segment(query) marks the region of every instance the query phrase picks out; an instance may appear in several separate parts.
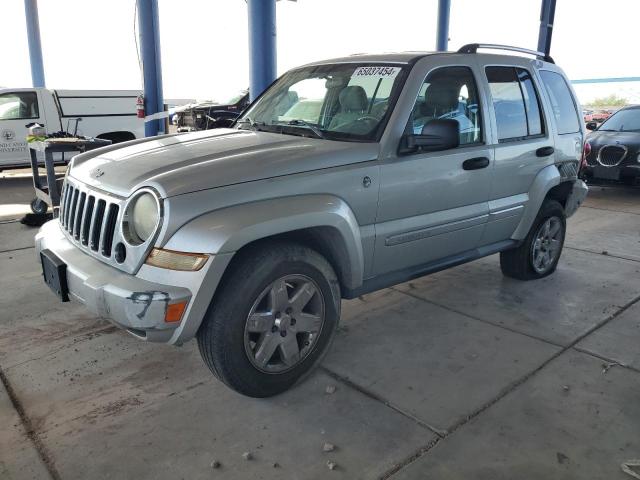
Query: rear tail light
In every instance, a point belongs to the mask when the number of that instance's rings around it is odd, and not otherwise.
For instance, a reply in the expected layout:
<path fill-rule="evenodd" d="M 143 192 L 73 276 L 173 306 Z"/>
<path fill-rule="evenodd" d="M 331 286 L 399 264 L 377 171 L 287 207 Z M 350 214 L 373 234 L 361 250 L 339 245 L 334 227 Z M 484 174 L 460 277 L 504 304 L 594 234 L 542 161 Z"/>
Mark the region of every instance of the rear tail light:
<path fill-rule="evenodd" d="M 580 170 L 583 170 L 587 165 L 587 157 L 590 155 L 592 148 L 589 142 L 585 141 L 583 148 L 582 157 L 581 156 Z"/>

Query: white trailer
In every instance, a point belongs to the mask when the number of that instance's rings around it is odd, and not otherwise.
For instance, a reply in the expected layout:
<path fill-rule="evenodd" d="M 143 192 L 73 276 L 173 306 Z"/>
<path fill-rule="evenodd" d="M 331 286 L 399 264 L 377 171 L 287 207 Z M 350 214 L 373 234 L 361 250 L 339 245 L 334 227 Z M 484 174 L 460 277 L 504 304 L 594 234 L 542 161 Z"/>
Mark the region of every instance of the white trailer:
<path fill-rule="evenodd" d="M 27 125 L 37 123 L 43 124 L 49 134 L 63 130 L 89 137 L 108 139 L 115 143 L 144 137 L 144 119 L 136 117 L 136 98 L 140 92 L 132 90 L 54 90 L 43 88 L 0 89 L 0 170 L 12 168 L 20 168 L 29 166 L 29 152 L 26 141 Z M 59 157 L 56 162 L 67 162 L 70 158 Z"/>

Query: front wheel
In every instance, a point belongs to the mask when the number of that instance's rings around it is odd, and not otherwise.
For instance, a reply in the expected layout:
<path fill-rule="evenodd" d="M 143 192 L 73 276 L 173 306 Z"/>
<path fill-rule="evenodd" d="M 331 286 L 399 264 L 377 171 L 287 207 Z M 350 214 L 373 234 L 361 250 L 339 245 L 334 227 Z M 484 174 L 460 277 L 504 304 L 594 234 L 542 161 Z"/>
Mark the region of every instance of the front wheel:
<path fill-rule="evenodd" d="M 197 336 L 199 349 L 203 359 L 214 375 L 239 393 L 254 397 L 268 397 L 285 391 L 307 374 L 319 363 L 328 349 L 337 327 L 340 311 L 340 292 L 337 278 L 330 264 L 317 251 L 292 243 L 266 243 L 241 252 L 214 298 Z"/>
<path fill-rule="evenodd" d="M 563 207 L 560 203 L 554 200 L 545 200 L 527 236 L 521 245 L 514 249 L 501 252 L 500 257 L 501 268 L 504 275 L 521 280 L 529 280 L 541 278 L 551 274 L 555 271 L 562 252 L 566 229 L 566 219 Z"/>

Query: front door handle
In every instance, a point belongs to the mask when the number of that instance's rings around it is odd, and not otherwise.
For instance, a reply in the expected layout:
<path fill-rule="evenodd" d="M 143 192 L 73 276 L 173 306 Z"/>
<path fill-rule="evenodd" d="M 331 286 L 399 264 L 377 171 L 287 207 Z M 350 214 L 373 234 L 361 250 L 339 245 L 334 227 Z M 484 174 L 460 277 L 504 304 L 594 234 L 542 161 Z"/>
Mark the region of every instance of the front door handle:
<path fill-rule="evenodd" d="M 464 161 L 462 165 L 464 170 L 474 170 L 481 169 L 485 168 L 489 166 L 490 162 L 489 158 L 485 157 L 479 157 L 475 158 L 472 158 Z"/>
<path fill-rule="evenodd" d="M 546 157 L 552 155 L 554 152 L 554 147 L 550 146 L 545 146 L 547 147 L 542 147 L 537 149 L 536 152 L 536 156 L 539 157 Z"/>

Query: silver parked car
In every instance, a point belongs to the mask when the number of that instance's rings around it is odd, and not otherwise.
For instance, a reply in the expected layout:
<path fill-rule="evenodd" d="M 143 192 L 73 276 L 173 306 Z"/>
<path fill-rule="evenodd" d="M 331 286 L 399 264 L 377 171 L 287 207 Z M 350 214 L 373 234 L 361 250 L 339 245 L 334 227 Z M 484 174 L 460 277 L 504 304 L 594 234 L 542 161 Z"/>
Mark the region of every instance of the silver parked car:
<path fill-rule="evenodd" d="M 328 349 L 339 322 L 341 301 L 499 252 L 503 274 L 524 281 L 551 275 L 560 261 L 567 221 L 584 199 L 588 188 L 577 177 L 584 135 L 580 107 L 563 72 L 548 57 L 478 54 L 477 48 L 494 46 L 473 44 L 455 53 L 407 53 L 353 56 L 306 65 L 284 74 L 246 110 L 231 128 L 136 140 L 75 156 L 66 175 L 59 217 L 43 226 L 35 239 L 46 281 L 62 300 L 74 299 L 142 340 L 179 344 L 196 337 L 202 357 L 215 376 L 240 393 L 263 398 L 286 390 L 318 364 Z"/>

